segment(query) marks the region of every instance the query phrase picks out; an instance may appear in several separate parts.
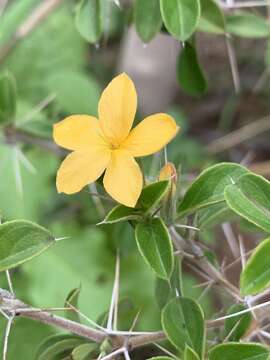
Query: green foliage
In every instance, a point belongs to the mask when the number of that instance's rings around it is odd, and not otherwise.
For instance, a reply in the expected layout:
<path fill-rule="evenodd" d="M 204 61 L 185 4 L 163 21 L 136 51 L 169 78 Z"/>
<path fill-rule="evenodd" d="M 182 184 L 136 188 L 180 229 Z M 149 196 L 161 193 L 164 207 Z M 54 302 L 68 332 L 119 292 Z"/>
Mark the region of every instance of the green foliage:
<path fill-rule="evenodd" d="M 251 173 L 241 176 L 235 184 L 226 187 L 225 192 L 225 199 L 229 207 L 235 212 L 252 223 L 269 233 L 270 231 L 270 183 L 262 177 Z"/>
<path fill-rule="evenodd" d="M 210 33 L 217 34 L 224 34 L 225 32 L 225 20 L 224 15 L 222 11 L 216 1 L 217 0 L 201 0 L 201 17 L 198 26 L 198 30 Z"/>
<path fill-rule="evenodd" d="M 76 26 L 79 32 L 83 38 L 87 41 L 91 43 L 96 43 L 99 41 L 102 34 L 102 26 L 101 7 L 100 0 L 94 0 L 90 1 L 86 0 L 81 0 L 77 8 L 76 13 Z"/>
<path fill-rule="evenodd" d="M 0 75 L 0 124 L 3 123 L 11 122 L 14 120 L 16 112 L 16 99 L 17 95 L 16 82 L 14 77 L 11 73 L 7 71 Z"/>
<path fill-rule="evenodd" d="M 187 345 L 186 345 L 184 353 L 184 360 L 199 360 L 199 357 L 194 350 Z"/>
<path fill-rule="evenodd" d="M 78 346 L 72 351 L 72 360 L 87 360 L 89 359 L 91 354 L 96 347 L 96 344 L 82 344 Z"/>
<path fill-rule="evenodd" d="M 144 223 L 137 223 L 135 230 L 135 235 L 138 247 L 141 254 L 145 260 L 149 265 L 158 277 L 165 279 L 169 278 L 172 272 L 173 266 L 173 249 L 169 233 L 166 227 L 161 218 L 154 218 Z"/>
<path fill-rule="evenodd" d="M 165 0 L 160 0 L 161 10 L 162 17 L 165 25 L 169 32 L 177 39 L 183 41 L 187 40 L 191 36 L 195 30 L 199 20 L 200 16 L 200 4 L 199 0 L 173 0 L 169 1 Z"/>
<path fill-rule="evenodd" d="M 194 301 L 188 298 L 179 297 L 172 300 L 166 305 L 162 312 L 162 326 L 168 338 L 175 347 L 181 351 L 185 350 L 186 345 L 190 346 L 193 350 L 199 354 L 200 358 L 202 358 L 204 353 L 205 339 L 204 317 L 200 306 Z"/>
<path fill-rule="evenodd" d="M 11 269 L 29 260 L 38 255 L 50 247 L 55 241 L 55 239 L 49 231 L 38 225 L 28 221 L 18 220 L 13 220 L 0 225 L 0 249 L 1 247 L 0 255 L 0 271 Z"/>
<path fill-rule="evenodd" d="M 224 337 L 229 341 L 239 341 L 241 338 L 246 332 L 251 324 L 252 320 L 252 317 L 249 311 L 248 313 L 241 314 L 237 316 L 229 318 L 226 319 L 224 327 L 225 329 Z M 247 309 L 243 304 L 233 304 L 229 309 L 227 313 L 227 315 L 229 315 L 237 313 Z"/>
<path fill-rule="evenodd" d="M 269 260 L 267 254 L 269 254 L 270 248 L 270 238 L 266 238 L 261 244 L 259 244 L 248 261 L 241 274 L 241 279 L 240 283 L 241 293 L 244 295 L 249 295 L 258 293 L 263 291 L 269 286 L 270 282 L 270 275 Z"/>
<path fill-rule="evenodd" d="M 155 36 L 160 30 L 162 24 L 162 20 L 160 11 L 159 0 L 147 0 L 149 1 L 141 0 L 136 0 L 134 6 L 134 20 L 137 31 L 142 41 L 146 43 L 152 40 Z"/>
<path fill-rule="evenodd" d="M 70 309 L 65 310 L 65 317 L 69 319 L 76 322 L 80 322 L 80 318 L 78 313 L 73 310 L 78 308 L 78 302 L 81 289 L 79 286 L 78 288 L 72 289 L 69 293 L 65 301 L 65 307 Z"/>
<path fill-rule="evenodd" d="M 226 18 L 226 30 L 230 33 L 239 36 L 251 38 L 264 38 L 269 36 L 270 32 L 270 28 L 267 20 L 260 16 L 251 13 L 245 12 L 240 12 L 235 14 L 229 15 Z"/>
<path fill-rule="evenodd" d="M 123 205 L 118 205 L 111 210 L 106 216 L 101 224 L 105 223 L 109 224 L 129 220 L 141 220 L 157 207 L 157 206 L 169 190 L 170 184 L 166 179 L 162 181 L 156 182 L 148 185 L 144 187 L 140 196 L 137 204 L 135 209 L 127 207 Z"/>
<path fill-rule="evenodd" d="M 79 113 L 86 114 L 96 115 L 98 102 L 100 95 L 100 86 L 93 77 L 89 76 L 86 79 L 85 75 L 80 72 L 67 70 L 63 70 L 56 73 L 49 77 L 46 82 L 49 93 L 55 93 L 57 97 L 57 102 L 64 111 L 69 114 L 75 114 Z"/>
<path fill-rule="evenodd" d="M 36 355 L 35 360 L 55 360 L 59 359 L 59 357 L 63 358 L 71 353 L 73 349 L 85 342 L 85 340 L 77 336 L 66 334 L 62 334 L 58 335 L 54 335 L 49 337 L 50 338 L 45 339 L 38 349 Z"/>
<path fill-rule="evenodd" d="M 177 66 L 177 75 L 178 81 L 180 85 L 185 92 L 190 95 L 202 95 L 207 89 L 207 81 L 204 75 L 200 65 L 198 59 L 195 47 L 190 43 L 186 41 L 184 48 L 180 51 Z"/>
<path fill-rule="evenodd" d="M 229 185 L 238 180 L 240 176 L 248 172 L 248 170 L 241 166 L 237 164 L 229 163 L 222 163 L 215 165 L 208 168 L 199 175 L 186 192 L 184 197 L 178 208 L 178 212 L 181 217 L 202 208 L 224 201 L 224 188 Z"/>
<path fill-rule="evenodd" d="M 218 345 L 211 349 L 209 356 L 209 360 L 226 360 L 230 359 L 239 360 L 254 360 L 258 359 L 263 360 L 268 360 L 269 356 L 269 350 L 266 348 L 258 344 L 248 343 L 243 344 L 239 343 L 228 343 L 224 344 Z"/>

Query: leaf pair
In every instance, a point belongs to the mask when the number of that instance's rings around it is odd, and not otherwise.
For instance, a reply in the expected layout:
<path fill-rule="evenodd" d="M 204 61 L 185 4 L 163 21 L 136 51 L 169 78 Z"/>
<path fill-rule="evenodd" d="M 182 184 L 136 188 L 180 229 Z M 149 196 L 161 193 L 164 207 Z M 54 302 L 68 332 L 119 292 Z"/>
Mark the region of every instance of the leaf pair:
<path fill-rule="evenodd" d="M 158 277 L 165 279 L 169 279 L 173 268 L 173 249 L 169 233 L 162 219 L 158 217 L 153 218 L 149 216 L 157 207 L 164 196 L 168 193 L 170 185 L 170 181 L 165 180 L 148 185 L 144 188 L 135 209 L 127 207 L 123 205 L 119 205 L 112 209 L 101 224 L 109 224 L 122 221 L 132 221 L 135 226 L 135 235 L 139 251 L 147 263 Z"/>

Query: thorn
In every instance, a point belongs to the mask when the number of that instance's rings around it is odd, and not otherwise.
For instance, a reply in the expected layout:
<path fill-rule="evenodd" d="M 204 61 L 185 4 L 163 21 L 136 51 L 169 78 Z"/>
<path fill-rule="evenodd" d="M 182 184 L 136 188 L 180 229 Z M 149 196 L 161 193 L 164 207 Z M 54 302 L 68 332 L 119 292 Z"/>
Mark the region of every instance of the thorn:
<path fill-rule="evenodd" d="M 53 239 L 56 241 L 56 242 L 68 239 L 72 238 L 70 237 L 72 236 L 67 236 L 65 237 L 61 237 Z"/>
<path fill-rule="evenodd" d="M 14 291 L 10 275 L 9 270 L 6 270 L 6 275 L 9 288 L 10 291 L 13 296 L 15 294 Z"/>
<path fill-rule="evenodd" d="M 108 318 L 107 325 L 107 331 L 116 330 L 117 326 L 118 306 L 119 291 L 120 273 L 120 263 L 119 250 L 117 253 L 116 259 L 115 272 L 115 276 L 112 294 L 111 301 Z"/>

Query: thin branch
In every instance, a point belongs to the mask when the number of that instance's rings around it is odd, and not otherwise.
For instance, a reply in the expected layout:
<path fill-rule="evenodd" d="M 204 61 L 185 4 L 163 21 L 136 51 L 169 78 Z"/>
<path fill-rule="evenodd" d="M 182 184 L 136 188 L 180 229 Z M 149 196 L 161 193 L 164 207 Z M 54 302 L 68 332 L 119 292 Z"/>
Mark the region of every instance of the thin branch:
<path fill-rule="evenodd" d="M 3 354 L 3 360 L 7 360 L 8 344 L 10 332 L 12 324 L 14 319 L 14 315 L 12 315 L 8 320 L 6 327 L 4 339 Z"/>
<path fill-rule="evenodd" d="M 209 153 L 213 154 L 217 154 L 223 151 L 227 150 L 255 137 L 270 130 L 270 115 L 254 121 L 220 138 L 215 140 L 209 144 L 208 143 L 207 149 Z"/>
<path fill-rule="evenodd" d="M 63 0 L 46 0 L 41 2 L 41 4 L 37 6 L 22 25 L 20 25 L 9 41 L 5 45 L 5 46 L 0 49 L 0 62 L 12 51 L 19 41 L 23 40 L 26 36 L 34 30 L 42 21 L 46 19 L 49 14 L 62 3 Z"/>

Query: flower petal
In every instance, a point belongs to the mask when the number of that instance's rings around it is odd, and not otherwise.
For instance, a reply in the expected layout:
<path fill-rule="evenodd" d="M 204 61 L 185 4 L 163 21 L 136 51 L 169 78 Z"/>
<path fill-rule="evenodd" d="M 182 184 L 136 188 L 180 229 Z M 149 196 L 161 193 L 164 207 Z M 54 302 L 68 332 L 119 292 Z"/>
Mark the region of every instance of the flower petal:
<path fill-rule="evenodd" d="M 127 74 L 123 73 L 113 79 L 105 89 L 102 94 L 99 102 L 98 109 L 99 117 L 104 134 L 113 144 L 118 145 L 127 137 L 132 126 L 136 111 L 137 105 L 137 96 L 134 84 Z"/>
<path fill-rule="evenodd" d="M 133 129 L 128 137 L 121 146 L 131 152 L 134 157 L 146 156 L 154 153 L 162 149 L 166 144 L 172 140 L 175 136 L 179 130 L 179 128 L 173 118 L 166 114 L 161 113 L 153 115 L 146 118 Z"/>
<path fill-rule="evenodd" d="M 54 141 L 60 146 L 70 150 L 77 150 L 86 146 L 93 144 L 105 144 L 104 136 L 101 129 L 99 121 L 94 117 L 86 115 L 72 115 L 59 122 L 54 125 L 53 129 L 53 133 Z"/>
<path fill-rule="evenodd" d="M 135 207 L 136 204 L 141 192 L 143 184 L 143 179 L 141 171 L 138 164 L 132 156 L 127 151 L 123 150 L 113 150 L 111 160 L 106 170 L 103 182 L 106 190 L 114 199 L 120 203 L 130 207 Z"/>
<path fill-rule="evenodd" d="M 104 171 L 110 160 L 111 152 L 107 149 L 103 147 L 93 145 L 87 149 L 75 151 L 68 155 L 62 163 L 57 173 L 57 177 L 56 182 L 58 193 L 63 192 L 67 194 L 72 194 L 78 192 L 85 186 L 93 182 L 99 178 Z"/>

